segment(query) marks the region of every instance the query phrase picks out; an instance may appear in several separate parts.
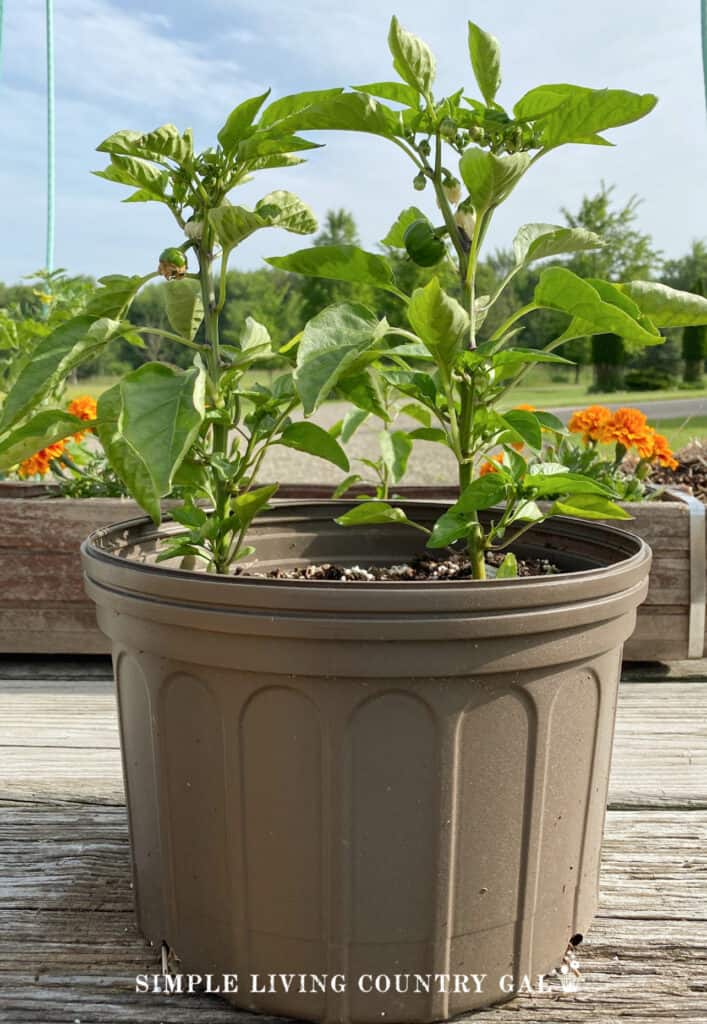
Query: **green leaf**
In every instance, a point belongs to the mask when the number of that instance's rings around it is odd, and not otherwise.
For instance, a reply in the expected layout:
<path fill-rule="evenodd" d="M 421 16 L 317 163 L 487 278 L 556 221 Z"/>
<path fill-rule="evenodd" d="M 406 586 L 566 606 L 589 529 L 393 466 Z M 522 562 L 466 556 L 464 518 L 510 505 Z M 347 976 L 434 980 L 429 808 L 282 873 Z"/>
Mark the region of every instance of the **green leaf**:
<path fill-rule="evenodd" d="M 235 150 L 239 142 L 248 136 L 254 119 L 262 105 L 269 95 L 271 90 L 269 89 L 262 94 L 248 99 L 237 106 L 229 115 L 224 125 L 219 131 L 217 137 L 225 153 L 229 155 Z"/>
<path fill-rule="evenodd" d="M 383 402 L 380 392 L 380 386 L 377 376 L 364 372 L 357 372 L 360 364 L 374 362 L 378 359 L 379 352 L 376 347 L 364 352 L 352 362 L 343 378 L 338 381 L 337 388 L 344 399 L 353 404 L 361 411 L 377 416 L 385 422 L 389 422 L 390 418 Z"/>
<path fill-rule="evenodd" d="M 395 483 L 400 482 L 406 472 L 408 460 L 413 446 L 413 442 L 405 431 L 395 431 L 391 432 L 381 431 L 379 435 L 379 442 L 382 460 L 387 469 L 391 479 Z"/>
<path fill-rule="evenodd" d="M 492 105 L 501 83 L 500 56 L 500 49 L 497 39 L 480 28 L 471 21 L 468 24 L 468 43 L 471 62 L 475 77 L 483 97 L 487 105 Z"/>
<path fill-rule="evenodd" d="M 159 162 L 170 160 L 180 165 L 188 165 L 193 157 L 193 142 L 191 130 L 186 130 L 182 135 L 173 124 L 167 124 L 149 133 L 142 133 L 126 130 L 118 131 L 105 140 L 97 147 L 97 151 L 149 159 Z"/>
<path fill-rule="evenodd" d="M 497 156 L 486 150 L 476 147 L 469 147 L 462 156 L 459 165 L 461 176 L 469 192 L 472 204 L 477 213 L 485 211 L 499 204 L 508 197 L 531 163 L 529 153 L 522 152 L 505 156 Z"/>
<path fill-rule="evenodd" d="M 579 86 L 561 85 L 544 85 L 533 88 L 523 95 L 513 108 L 513 112 L 516 119 L 522 121 L 534 121 L 545 117 L 550 113 L 556 110 L 575 94 L 580 95 L 587 91 Z"/>
<path fill-rule="evenodd" d="M 243 207 L 226 204 L 209 211 L 209 220 L 224 251 L 224 257 L 236 246 L 246 238 L 260 228 L 267 226 L 267 222 L 256 213 Z"/>
<path fill-rule="evenodd" d="M 550 515 L 558 514 L 588 519 L 608 519 L 629 520 L 634 519 L 627 511 L 602 495 L 592 494 L 575 494 L 568 498 L 555 501 L 550 510 Z"/>
<path fill-rule="evenodd" d="M 643 314 L 647 315 L 656 327 L 675 327 L 707 324 L 707 298 L 700 295 L 682 291 L 654 282 L 635 281 L 617 285 L 618 289 L 630 297 Z"/>
<path fill-rule="evenodd" d="M 207 516 L 204 510 L 194 505 L 184 505 L 184 506 L 172 509 L 170 512 L 170 518 L 182 525 L 192 528 L 198 528 L 204 525 L 207 520 Z"/>
<path fill-rule="evenodd" d="M 394 15 L 391 20 L 388 36 L 388 43 L 393 59 L 393 66 L 402 79 L 424 96 L 429 94 L 435 77 L 436 63 L 433 55 L 429 48 L 421 39 L 403 29 Z"/>
<path fill-rule="evenodd" d="M 259 124 L 261 128 L 277 125 L 284 120 L 288 120 L 291 127 L 296 131 L 300 130 L 300 126 L 296 122 L 296 116 L 316 105 L 339 96 L 344 90 L 338 87 L 329 89 L 306 91 L 281 97 L 267 106 L 262 115 Z"/>
<path fill-rule="evenodd" d="M 539 410 L 534 413 L 536 418 L 543 428 L 557 433 L 564 434 L 568 433 L 566 425 L 556 415 L 543 411 Z"/>
<path fill-rule="evenodd" d="M 438 393 L 435 381 L 429 373 L 402 371 L 387 371 L 382 374 L 384 380 L 403 394 L 414 399 L 430 409 L 436 410 Z"/>
<path fill-rule="evenodd" d="M 123 404 L 120 385 L 118 384 L 103 392 L 98 399 L 98 418 L 96 429 L 100 441 L 110 465 L 125 485 L 129 493 L 147 513 L 155 523 L 159 524 L 161 517 L 160 496 L 153 479 L 140 453 L 124 436 L 119 426 L 122 414 Z"/>
<path fill-rule="evenodd" d="M 139 290 L 153 275 L 139 276 L 110 275 L 99 279 L 100 287 L 94 291 L 86 306 L 86 314 L 97 318 L 105 317 L 119 319 L 127 305 L 132 301 Z"/>
<path fill-rule="evenodd" d="M 518 565 L 516 557 L 512 552 L 507 553 L 499 567 L 497 569 L 495 579 L 514 578 L 518 577 Z"/>
<path fill-rule="evenodd" d="M 574 318 L 573 329 L 582 331 L 579 336 L 597 333 L 615 333 L 625 339 L 643 345 L 654 345 L 663 341 L 657 329 L 649 330 L 650 322 L 644 327 L 630 312 L 631 307 L 626 304 L 626 296 L 615 286 L 603 281 L 602 296 L 595 287 L 563 267 L 549 267 L 542 272 L 533 298 L 538 306 L 556 309 L 569 314 Z M 563 340 L 569 335 L 566 330 Z"/>
<path fill-rule="evenodd" d="M 98 354 L 111 338 L 119 334 L 124 326 L 119 322 L 104 318 L 96 320 L 93 316 L 83 315 L 62 323 L 48 335 L 41 339 L 33 351 L 31 360 L 24 365 L 5 398 L 0 419 L 0 430 L 6 429 L 28 414 L 65 379 L 74 368 Z"/>
<path fill-rule="evenodd" d="M 325 430 L 311 422 L 297 422 L 288 426 L 274 443 L 283 445 L 318 457 L 327 460 L 345 471 L 349 471 L 349 461 L 343 449 L 333 437 Z"/>
<path fill-rule="evenodd" d="M 280 123 L 281 128 L 298 130 L 333 130 L 356 131 L 379 135 L 387 138 L 404 136 L 406 130 L 402 112 L 395 111 L 376 100 L 371 96 L 358 92 L 351 92 L 334 96 L 294 114 Z"/>
<path fill-rule="evenodd" d="M 472 524 L 469 514 L 455 506 L 453 506 L 439 517 L 435 523 L 431 534 L 426 543 L 428 548 L 444 548 L 468 535 Z"/>
<path fill-rule="evenodd" d="M 534 501 L 526 501 L 517 506 L 511 522 L 539 522 L 545 519 L 546 515 Z"/>
<path fill-rule="evenodd" d="M 259 167 L 270 158 L 293 154 L 297 152 L 321 147 L 321 145 L 277 129 L 273 130 L 258 131 L 238 145 L 237 156 L 239 163 Z"/>
<path fill-rule="evenodd" d="M 21 426 L 11 431 L 0 440 L 0 471 L 7 470 L 33 455 L 42 449 L 84 429 L 86 425 L 83 421 L 63 410 L 47 409 L 39 412 Z"/>
<path fill-rule="evenodd" d="M 416 403 L 408 403 L 399 409 L 399 415 L 406 415 L 418 421 L 423 427 L 428 428 L 431 426 L 431 416 L 429 410 Z"/>
<path fill-rule="evenodd" d="M 421 427 L 408 432 L 408 437 L 412 440 L 421 440 L 429 442 L 438 443 L 449 445 L 449 440 L 446 432 L 442 428 L 425 427 Z"/>
<path fill-rule="evenodd" d="M 538 450 L 542 447 L 542 439 L 541 428 L 538 419 L 532 412 L 524 410 L 510 410 L 502 415 L 502 419 L 531 448 Z"/>
<path fill-rule="evenodd" d="M 278 190 L 268 194 L 256 204 L 255 213 L 262 218 L 268 226 L 279 227 L 293 233 L 302 234 L 308 234 L 317 230 L 317 221 L 309 206 L 302 200 L 292 193 L 282 190 Z"/>
<path fill-rule="evenodd" d="M 159 498 L 169 493 L 175 473 L 196 437 L 204 416 L 205 372 L 201 369 L 178 371 L 159 363 L 148 363 L 125 376 L 117 386 L 118 395 L 108 400 L 109 423 L 103 427 L 101 408 L 99 403 L 99 435 L 109 459 L 136 499 L 150 515 L 159 520 Z M 131 459 L 138 463 L 134 471 L 130 466 Z"/>
<path fill-rule="evenodd" d="M 466 512 L 473 512 L 489 508 L 501 501 L 505 495 L 506 485 L 499 474 L 491 473 L 473 480 L 464 490 L 454 507 Z"/>
<path fill-rule="evenodd" d="M 164 200 L 169 180 L 169 176 L 167 170 L 159 170 L 151 163 L 136 158 L 111 155 L 111 164 L 102 171 L 92 171 L 94 175 L 110 181 L 126 185 L 148 193 L 151 199 Z"/>
<path fill-rule="evenodd" d="M 175 332 L 188 340 L 193 340 L 203 319 L 203 308 L 200 285 L 196 280 L 183 278 L 167 282 L 162 287 L 165 300 L 165 308 L 170 325 Z"/>
<path fill-rule="evenodd" d="M 467 536 L 471 527 L 476 521 L 475 515 L 477 511 L 489 508 L 503 500 L 506 494 L 506 485 L 499 474 L 490 474 L 477 478 L 466 487 L 457 502 L 437 520 L 427 544 L 431 548 L 445 547 L 457 540 Z"/>
<path fill-rule="evenodd" d="M 468 315 L 461 305 L 442 290 L 439 280 L 435 275 L 424 288 L 416 288 L 407 309 L 408 321 L 440 366 L 450 367 L 461 348 L 469 326 Z"/>
<path fill-rule="evenodd" d="M 298 251 L 287 256 L 266 258 L 266 262 L 279 269 L 314 277 L 365 284 L 375 287 L 389 290 L 393 284 L 392 270 L 387 260 L 382 256 L 367 252 L 354 245 L 323 245 Z"/>
<path fill-rule="evenodd" d="M 431 549 L 444 547 L 468 535 L 470 528 L 476 521 L 475 515 L 477 511 L 489 508 L 503 500 L 506 494 L 506 485 L 499 474 L 490 474 L 476 478 L 466 487 L 457 502 L 437 520 L 427 544 Z"/>
<path fill-rule="evenodd" d="M 542 363 L 573 365 L 571 361 L 554 353 L 550 353 L 539 350 L 519 348 L 514 348 L 500 351 L 492 356 L 491 363 L 495 371 L 494 382 L 498 383 L 514 376 L 523 366 Z"/>
<path fill-rule="evenodd" d="M 272 350 L 272 339 L 267 327 L 250 316 L 245 318 L 245 328 L 242 333 L 240 339 L 240 348 L 242 352 L 247 352 L 254 349 L 263 350 Z"/>
<path fill-rule="evenodd" d="M 400 249 L 404 249 L 404 237 L 406 229 L 416 220 L 422 220 L 430 223 L 425 214 L 416 207 L 412 206 L 402 211 L 386 235 L 382 240 L 381 244 L 387 246 Z"/>
<path fill-rule="evenodd" d="M 342 422 L 340 436 L 342 443 L 347 444 L 355 432 L 369 416 L 369 412 L 364 409 L 356 408 L 348 411 Z"/>
<path fill-rule="evenodd" d="M 257 514 L 264 509 L 270 499 L 278 490 L 279 484 L 275 483 L 248 491 L 231 500 L 231 508 L 240 529 L 247 529 Z"/>
<path fill-rule="evenodd" d="M 416 88 L 399 82 L 377 82 L 364 85 L 360 85 L 352 87 L 357 91 L 383 99 L 399 103 L 410 108 L 417 109 L 420 104 L 420 97 Z"/>
<path fill-rule="evenodd" d="M 345 477 L 332 493 L 332 499 L 338 499 L 343 497 L 350 488 L 363 479 L 359 474 L 352 474 Z"/>
<path fill-rule="evenodd" d="M 346 526 L 386 524 L 391 523 L 407 525 L 420 528 L 408 518 L 402 509 L 393 507 L 384 502 L 375 500 L 360 503 L 350 510 L 334 520 L 338 525 Z"/>
<path fill-rule="evenodd" d="M 599 249 L 604 245 L 603 240 L 593 232 L 580 228 L 568 228 L 549 224 L 533 223 L 524 225 L 518 230 L 513 243 L 515 257 L 517 266 L 526 265 L 535 260 L 563 254 Z"/>
<path fill-rule="evenodd" d="M 331 392 L 342 377 L 352 369 L 361 353 L 373 346 L 381 328 L 369 310 L 362 306 L 345 303 L 327 308 L 310 320 L 305 327 L 297 353 L 297 364 L 295 374 L 295 386 L 302 401 L 305 414 L 309 415 Z"/>
<path fill-rule="evenodd" d="M 637 94 L 629 91 L 605 89 L 597 90 L 578 87 L 563 87 L 569 90 L 566 94 L 565 101 L 543 121 L 543 146 L 548 149 L 567 143 L 580 143 L 593 142 L 595 134 L 610 128 L 627 124 L 639 120 L 651 111 L 657 103 L 657 97 L 651 94 Z"/>
<path fill-rule="evenodd" d="M 547 474 L 532 472 L 524 478 L 523 485 L 533 491 L 533 498 L 539 498 L 560 494 L 592 494 L 607 495 L 608 491 L 604 486 L 584 475 L 570 472 Z"/>

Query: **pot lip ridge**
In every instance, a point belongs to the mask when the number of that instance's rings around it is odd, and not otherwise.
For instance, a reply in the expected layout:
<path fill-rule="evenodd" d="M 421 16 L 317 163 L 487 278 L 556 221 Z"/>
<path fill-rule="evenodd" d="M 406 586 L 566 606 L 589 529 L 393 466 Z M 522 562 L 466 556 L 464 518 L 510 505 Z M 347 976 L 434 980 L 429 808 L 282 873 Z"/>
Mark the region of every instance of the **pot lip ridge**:
<path fill-rule="evenodd" d="M 613 542 L 615 553 L 626 552 L 625 556 L 603 565 L 545 576 L 480 580 L 380 581 L 348 581 L 344 584 L 337 580 L 298 580 L 216 574 L 139 561 L 117 554 L 118 543 L 112 550 L 105 545 L 121 534 L 127 543 L 129 534 L 143 531 L 142 541 L 148 543 L 161 536 L 184 529 L 168 517 L 156 528 L 148 516 L 133 518 L 95 530 L 82 542 L 81 551 L 85 573 L 90 576 L 89 566 L 93 565 L 101 574 L 119 569 L 121 577 L 127 572 L 136 580 L 150 578 L 176 584 L 180 581 L 193 587 L 230 588 L 233 596 L 245 589 L 289 591 L 309 594 L 330 592 L 367 593 L 449 594 L 463 592 L 501 596 L 505 592 L 523 592 L 529 596 L 541 588 L 545 591 L 574 590 L 583 583 L 596 585 L 610 577 L 620 576 L 609 589 L 614 592 L 630 584 L 628 578 L 646 573 L 651 557 L 650 547 L 639 537 L 614 527 L 560 516 L 552 518 L 550 530 L 569 540 L 583 531 L 590 540 Z M 309 525 L 315 531 L 317 522 L 331 523 L 334 516 L 320 514 L 332 506 L 339 512 L 358 504 L 346 499 L 299 500 L 290 499 L 273 506 L 255 520 L 253 525 L 281 524 L 284 529 L 296 523 Z M 424 508 L 431 512 L 440 507 L 449 507 L 450 501 L 418 499 L 405 499 L 403 503 L 418 509 Z M 379 527 L 367 526 L 367 530 L 392 530 L 394 524 Z"/>

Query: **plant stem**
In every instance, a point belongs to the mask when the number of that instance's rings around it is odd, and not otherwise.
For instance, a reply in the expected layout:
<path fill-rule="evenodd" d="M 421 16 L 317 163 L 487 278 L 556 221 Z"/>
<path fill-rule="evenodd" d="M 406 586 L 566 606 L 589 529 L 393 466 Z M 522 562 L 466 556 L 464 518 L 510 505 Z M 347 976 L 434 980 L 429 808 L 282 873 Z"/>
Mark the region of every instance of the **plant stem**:
<path fill-rule="evenodd" d="M 213 257 L 213 240 L 211 231 L 205 222 L 202 239 L 198 249 L 199 273 L 204 311 L 206 340 L 208 345 L 207 366 L 210 393 L 217 409 L 220 401 L 219 387 L 220 379 L 219 312 L 216 302 L 211 273 L 211 268 Z M 229 444 L 229 435 L 228 426 L 222 422 L 217 421 L 212 424 L 212 454 L 227 457 Z M 215 480 L 216 516 L 222 521 L 228 517 L 229 489 L 225 481 L 216 475 Z M 217 573 L 228 573 L 228 552 L 224 550 L 219 537 L 213 546 L 213 560 L 214 568 Z"/>
<path fill-rule="evenodd" d="M 476 522 L 472 528 L 468 538 L 467 549 L 471 564 L 473 579 L 482 580 L 486 579 L 485 551 L 485 541 L 483 529 L 480 523 Z"/>

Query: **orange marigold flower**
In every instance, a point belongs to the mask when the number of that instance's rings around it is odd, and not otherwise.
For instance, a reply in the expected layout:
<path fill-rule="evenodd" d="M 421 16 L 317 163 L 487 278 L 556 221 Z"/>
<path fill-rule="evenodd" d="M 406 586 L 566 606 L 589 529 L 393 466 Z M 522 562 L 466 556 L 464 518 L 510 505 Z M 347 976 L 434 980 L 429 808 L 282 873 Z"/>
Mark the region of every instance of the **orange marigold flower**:
<path fill-rule="evenodd" d="M 638 409 L 628 408 L 620 408 L 611 417 L 604 427 L 600 438 L 601 442 L 621 444 L 625 449 L 635 448 L 642 457 L 646 457 L 643 453 L 650 450 L 652 446 L 651 435 L 645 414 Z"/>
<path fill-rule="evenodd" d="M 505 454 L 502 450 L 492 456 L 480 467 L 479 476 L 483 476 L 488 474 L 497 472 L 497 467 L 493 465 L 493 460 L 498 463 L 504 463 Z"/>
<path fill-rule="evenodd" d="M 536 411 L 536 407 L 531 404 L 523 403 L 516 406 L 515 409 L 519 411 L 527 411 L 532 412 Z"/>
<path fill-rule="evenodd" d="M 575 433 L 581 433 L 585 444 L 590 441 L 597 441 L 601 439 L 604 430 L 612 417 L 611 411 L 606 407 L 598 405 L 592 405 L 582 410 L 575 411 L 569 421 L 568 426 L 569 431 Z"/>
<path fill-rule="evenodd" d="M 18 469 L 18 475 L 22 478 L 27 478 L 37 475 L 44 476 L 49 472 L 51 462 L 60 457 L 64 450 L 66 443 L 65 439 L 50 445 L 40 450 L 32 456 L 22 462 Z"/>
<path fill-rule="evenodd" d="M 96 420 L 97 416 L 97 403 L 91 396 L 85 395 L 73 399 L 68 405 L 68 411 L 73 415 L 82 420 L 87 422 Z M 73 435 L 75 441 L 80 442 L 88 431 L 81 431 Z"/>
<path fill-rule="evenodd" d="M 678 468 L 679 463 L 674 457 L 667 438 L 663 435 L 651 428 L 651 450 L 647 455 L 643 456 L 660 465 L 673 470 Z"/>

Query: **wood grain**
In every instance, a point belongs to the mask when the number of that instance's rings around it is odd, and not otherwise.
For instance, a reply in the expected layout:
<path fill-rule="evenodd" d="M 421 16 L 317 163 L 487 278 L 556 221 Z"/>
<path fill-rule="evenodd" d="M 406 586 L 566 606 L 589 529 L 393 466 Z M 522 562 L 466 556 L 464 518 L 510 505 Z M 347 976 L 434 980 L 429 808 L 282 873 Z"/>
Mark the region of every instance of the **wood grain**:
<path fill-rule="evenodd" d="M 123 803 L 114 696 L 104 661 L 58 662 L 52 675 L 50 662 L 0 664 L 0 1021 L 10 1024 L 123 1024 L 217 1024 L 260 1024 L 275 1020 L 238 1011 L 214 995 L 148 996 L 134 992 L 136 973 L 159 973 L 159 955 L 138 933 L 133 912 L 126 811 Z M 470 1024 L 645 1024 L 659 1020 L 675 1024 L 706 1024 L 707 1010 L 707 682 L 671 680 L 659 683 L 634 681 L 621 686 L 611 787 L 612 808 L 607 812 L 599 913 L 578 955 L 582 976 L 577 993 L 519 996 L 507 1005 L 456 1019 Z"/>

